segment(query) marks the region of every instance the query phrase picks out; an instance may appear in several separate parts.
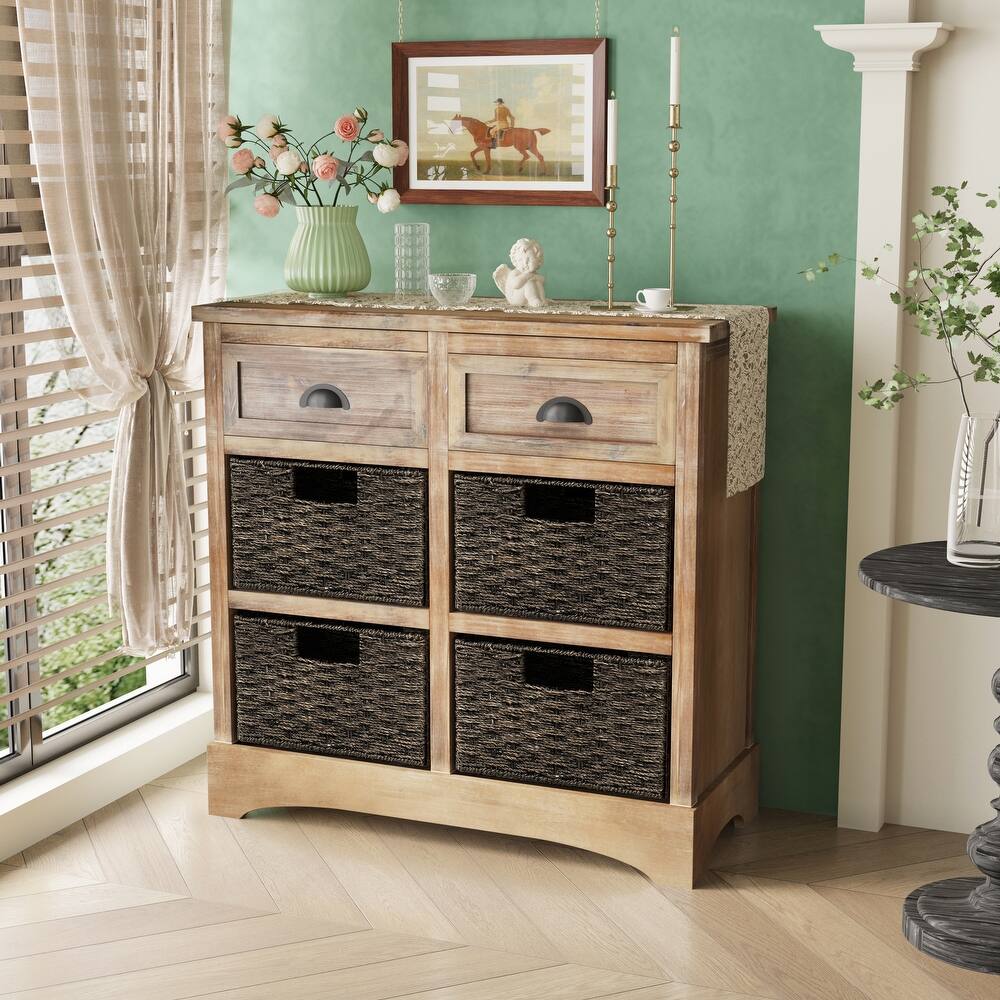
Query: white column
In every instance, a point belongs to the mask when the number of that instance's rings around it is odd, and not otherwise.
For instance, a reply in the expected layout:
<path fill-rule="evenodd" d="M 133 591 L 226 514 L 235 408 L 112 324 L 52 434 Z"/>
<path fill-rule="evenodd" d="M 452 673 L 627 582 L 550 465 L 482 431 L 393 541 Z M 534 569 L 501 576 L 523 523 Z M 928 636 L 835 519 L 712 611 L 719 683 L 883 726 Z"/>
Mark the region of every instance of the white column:
<path fill-rule="evenodd" d="M 858 582 L 857 569 L 861 557 L 895 543 L 895 514 L 898 419 L 895 413 L 879 413 L 865 405 L 854 395 L 851 424 L 838 825 L 876 831 L 884 823 L 892 602 L 870 591 Z M 913 0 L 868 0 L 865 24 L 815 26 L 826 45 L 854 54 L 854 69 L 862 74 L 857 258 L 867 260 L 879 256 L 882 276 L 901 284 L 907 259 L 899 254 L 908 239 L 906 190 L 909 124 L 910 74 L 918 69 L 920 53 L 944 44 L 952 27 L 942 23 L 909 23 Z M 856 277 L 852 386 L 891 371 L 900 357 L 901 311 L 890 302 L 886 285 Z M 881 249 L 888 241 L 891 251 Z"/>

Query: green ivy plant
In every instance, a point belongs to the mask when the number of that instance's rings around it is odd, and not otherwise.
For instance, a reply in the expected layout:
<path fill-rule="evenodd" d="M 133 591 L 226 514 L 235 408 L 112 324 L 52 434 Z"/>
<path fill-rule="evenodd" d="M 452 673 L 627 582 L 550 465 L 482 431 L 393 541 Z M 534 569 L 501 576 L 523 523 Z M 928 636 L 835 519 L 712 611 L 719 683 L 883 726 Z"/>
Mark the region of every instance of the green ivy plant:
<path fill-rule="evenodd" d="M 1000 328 L 995 328 L 994 303 L 982 301 L 987 298 L 1000 299 L 1000 247 L 984 257 L 983 233 L 960 213 L 960 193 L 967 188 L 968 181 L 957 186 L 934 186 L 931 195 L 942 200 L 944 205 L 933 213 L 919 212 L 912 218 L 916 257 L 901 288 L 881 275 L 877 256 L 870 263 L 832 253 L 814 267 L 798 272 L 809 282 L 848 261 L 858 265 L 863 279 L 882 282 L 891 288 L 889 297 L 913 322 L 918 333 L 944 342 L 954 377 L 932 381 L 925 373 L 909 373 L 897 365 L 893 374 L 870 381 L 859 390 L 859 397 L 868 405 L 880 410 L 892 410 L 907 394 L 929 384 L 957 382 L 967 414 L 969 410 L 964 381 L 1000 383 Z M 937 267 L 924 264 L 926 246 L 933 240 L 943 240 L 947 259 Z M 986 208 L 996 209 L 999 199 L 983 191 L 976 193 Z"/>

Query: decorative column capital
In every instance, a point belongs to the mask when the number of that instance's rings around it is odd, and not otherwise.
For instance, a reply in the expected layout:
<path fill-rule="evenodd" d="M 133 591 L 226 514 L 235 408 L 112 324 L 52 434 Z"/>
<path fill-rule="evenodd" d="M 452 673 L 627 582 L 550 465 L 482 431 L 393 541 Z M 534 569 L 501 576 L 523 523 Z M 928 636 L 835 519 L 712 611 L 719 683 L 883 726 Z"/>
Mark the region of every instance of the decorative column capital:
<path fill-rule="evenodd" d="M 911 72 L 919 69 L 920 55 L 945 43 L 953 29 L 952 25 L 942 22 L 906 23 L 874 23 L 814 26 L 826 45 L 854 54 L 854 69 L 859 72 L 880 71 Z"/>

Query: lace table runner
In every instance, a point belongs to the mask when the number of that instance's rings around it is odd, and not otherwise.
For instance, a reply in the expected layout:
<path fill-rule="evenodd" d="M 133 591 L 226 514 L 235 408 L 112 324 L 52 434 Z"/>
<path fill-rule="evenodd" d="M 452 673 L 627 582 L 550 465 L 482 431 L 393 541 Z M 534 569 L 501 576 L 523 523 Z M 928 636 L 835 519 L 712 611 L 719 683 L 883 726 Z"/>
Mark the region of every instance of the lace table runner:
<path fill-rule="evenodd" d="M 685 320 L 726 320 L 730 326 L 730 361 L 727 466 L 727 496 L 732 496 L 753 486 L 763 478 L 765 456 L 766 405 L 769 311 L 763 306 L 698 305 L 692 310 L 678 315 Z M 321 298 L 299 293 L 283 292 L 250 296 L 226 301 L 233 304 L 254 304 L 330 306 L 339 309 L 422 311 L 444 312 L 432 299 L 398 297 L 392 293 L 368 293 L 341 297 Z M 498 298 L 475 298 L 456 311 L 497 312 L 527 316 L 572 315 L 596 317 L 589 300 L 555 300 L 540 309 L 515 308 Z M 656 315 L 637 313 L 630 304 L 598 315 L 633 318 Z"/>

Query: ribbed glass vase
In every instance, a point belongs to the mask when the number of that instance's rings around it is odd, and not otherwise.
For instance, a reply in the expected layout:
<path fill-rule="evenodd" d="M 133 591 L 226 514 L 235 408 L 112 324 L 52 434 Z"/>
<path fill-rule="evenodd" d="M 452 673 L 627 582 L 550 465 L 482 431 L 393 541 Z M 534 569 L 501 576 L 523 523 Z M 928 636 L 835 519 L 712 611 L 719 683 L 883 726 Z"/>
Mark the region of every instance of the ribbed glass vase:
<path fill-rule="evenodd" d="M 298 225 L 289 247 L 285 263 L 285 280 L 290 289 L 318 296 L 334 296 L 361 290 L 367 286 L 371 277 L 370 260 L 362 237 L 356 223 L 357 206 L 296 206 Z"/>

